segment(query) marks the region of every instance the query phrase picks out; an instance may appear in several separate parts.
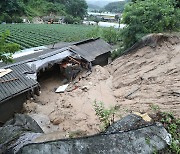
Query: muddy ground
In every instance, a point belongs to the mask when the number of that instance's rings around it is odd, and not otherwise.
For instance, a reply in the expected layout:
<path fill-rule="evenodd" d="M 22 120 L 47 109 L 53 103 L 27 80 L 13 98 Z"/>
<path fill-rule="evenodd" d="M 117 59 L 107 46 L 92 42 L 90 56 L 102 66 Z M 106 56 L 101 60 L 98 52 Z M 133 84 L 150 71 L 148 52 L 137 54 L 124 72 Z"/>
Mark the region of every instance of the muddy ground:
<path fill-rule="evenodd" d="M 51 133 L 51 139 L 68 137 L 74 133 L 80 136 L 96 134 L 101 131 L 100 128 L 101 125 L 98 117 L 96 116 L 93 104 L 95 100 L 103 102 L 106 108 L 117 105 L 121 107 L 120 108 L 116 115 L 115 120 L 131 112 L 143 112 L 151 113 L 155 108 L 159 107 L 162 111 L 173 112 L 177 118 L 180 116 L 180 42 L 178 38 L 169 38 L 169 39 L 160 43 L 155 47 L 146 46 L 132 53 L 122 56 L 106 67 L 97 66 L 93 67 L 92 73 L 89 75 L 85 71 L 81 76 L 85 76 L 79 81 L 78 79 L 72 83 L 71 83 L 66 92 L 58 94 L 54 92 L 56 88 L 63 84 L 63 79 L 55 73 L 50 75 L 48 78 L 44 79 L 40 82 L 41 88 L 41 95 L 34 100 L 25 102 L 25 112 L 33 117 L 43 129 L 45 133 Z"/>

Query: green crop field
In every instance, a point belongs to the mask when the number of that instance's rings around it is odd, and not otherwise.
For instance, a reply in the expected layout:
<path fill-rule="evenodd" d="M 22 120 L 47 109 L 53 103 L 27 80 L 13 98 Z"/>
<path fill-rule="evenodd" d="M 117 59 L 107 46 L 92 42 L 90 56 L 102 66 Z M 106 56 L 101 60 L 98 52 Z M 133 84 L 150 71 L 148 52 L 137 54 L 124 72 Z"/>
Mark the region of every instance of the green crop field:
<path fill-rule="evenodd" d="M 64 25 L 56 24 L 58 25 L 39 24 L 1 24 L 0 27 L 0 33 L 5 31 L 8 30 L 10 31 L 10 35 L 7 40 L 9 42 L 13 42 L 19 44 L 21 47 L 21 49 L 29 48 L 38 46 L 47 45 L 62 41 L 65 42 L 70 42 L 83 40 L 88 38 L 87 35 L 94 27 L 93 26 L 77 25 Z"/>

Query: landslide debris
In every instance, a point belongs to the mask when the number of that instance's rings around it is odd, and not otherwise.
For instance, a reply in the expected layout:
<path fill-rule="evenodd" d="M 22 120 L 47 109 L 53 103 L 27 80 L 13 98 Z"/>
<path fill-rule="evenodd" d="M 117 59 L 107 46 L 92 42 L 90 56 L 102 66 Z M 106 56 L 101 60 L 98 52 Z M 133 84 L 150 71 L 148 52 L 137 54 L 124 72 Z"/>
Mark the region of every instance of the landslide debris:
<path fill-rule="evenodd" d="M 108 108 L 114 106 L 121 106 L 114 120 L 119 120 L 121 116 L 125 116 L 130 112 L 151 113 L 155 108 L 159 108 L 163 111 L 170 112 L 174 112 L 176 117 L 180 117 L 180 40 L 179 36 L 173 35 L 153 34 L 148 36 L 147 36 L 124 54 L 106 67 L 97 66 L 93 67 L 91 74 L 85 72 L 82 75 L 81 80 L 77 80 L 70 84 L 66 92 L 58 94 L 54 92 L 54 88 L 55 88 L 61 85 L 59 78 L 53 76 L 40 83 L 42 93 L 36 100 L 28 101 L 25 105 L 25 113 L 31 116 L 41 127 L 45 133 L 52 133 L 46 137 L 47 140 L 63 138 L 66 138 L 77 132 L 78 136 L 91 135 L 101 132 L 100 126 L 101 124 L 93 106 L 94 101 L 103 102 L 105 107 Z"/>
<path fill-rule="evenodd" d="M 171 34 L 151 34 L 144 38 L 130 49 L 122 56 L 115 60 L 112 64 L 108 66 L 110 73 L 113 77 L 113 85 L 114 95 L 118 103 L 126 110 L 133 111 L 146 112 L 150 111 L 151 104 L 159 106 L 162 111 L 168 111 L 174 112 L 176 116 L 180 117 L 180 37 L 177 35 Z"/>

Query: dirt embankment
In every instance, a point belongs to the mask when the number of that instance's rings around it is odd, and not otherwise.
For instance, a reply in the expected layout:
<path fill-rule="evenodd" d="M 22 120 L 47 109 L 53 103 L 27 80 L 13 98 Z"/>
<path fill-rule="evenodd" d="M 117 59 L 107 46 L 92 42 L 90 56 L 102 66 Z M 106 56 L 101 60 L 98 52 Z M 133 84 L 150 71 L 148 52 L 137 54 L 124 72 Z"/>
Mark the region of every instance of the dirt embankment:
<path fill-rule="evenodd" d="M 127 114 L 131 111 L 136 112 L 151 112 L 152 108 L 151 105 L 158 105 L 162 111 L 170 111 L 174 112 L 176 116 L 180 117 L 180 38 L 173 36 L 173 37 L 157 35 L 152 35 L 141 42 L 151 46 L 143 46 L 137 50 L 135 49 L 131 50 L 128 54 L 124 55 L 117 59 L 111 64 L 105 67 L 95 66 L 90 75 L 69 86 L 70 91 L 60 94 L 54 93 L 54 88 L 56 88 L 62 84 L 58 76 L 53 76 L 41 82 L 41 96 L 37 98 L 35 102 L 26 102 L 25 107 L 26 113 L 32 116 L 36 120 L 46 133 L 52 132 L 57 131 L 44 139 L 46 140 L 57 139 L 72 135 L 74 133 L 79 136 L 86 135 L 91 135 L 100 132 L 100 122 L 95 113 L 93 105 L 94 101 L 102 101 L 107 108 L 111 106 L 119 105 L 120 107 L 119 115 L 123 116 Z M 88 75 L 85 72 L 84 75 Z"/>
<path fill-rule="evenodd" d="M 176 36 L 165 36 L 161 34 L 155 35 L 150 35 L 147 40 L 149 41 L 142 40 L 141 44 L 147 42 L 151 46 L 145 46 L 137 50 L 130 51 L 128 54 L 121 57 L 117 59 L 108 67 L 113 77 L 113 85 L 114 95 L 116 98 L 117 102 L 121 104 L 122 108 L 132 111 L 149 112 L 151 104 L 157 105 L 164 111 L 174 112 L 176 116 L 180 116 L 180 39 Z"/>

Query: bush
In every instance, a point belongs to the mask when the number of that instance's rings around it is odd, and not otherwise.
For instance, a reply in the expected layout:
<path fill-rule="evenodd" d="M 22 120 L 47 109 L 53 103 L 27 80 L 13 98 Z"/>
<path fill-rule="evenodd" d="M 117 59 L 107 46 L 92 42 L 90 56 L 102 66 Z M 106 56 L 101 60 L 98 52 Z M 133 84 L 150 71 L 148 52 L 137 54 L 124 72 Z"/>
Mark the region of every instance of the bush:
<path fill-rule="evenodd" d="M 175 0 L 160 0 L 162 1 L 156 0 L 146 0 L 144 1 L 140 0 L 135 1 L 137 2 L 131 3 L 130 3 L 126 6 L 123 14 L 123 18 L 122 22 L 127 25 L 122 31 L 121 35 L 123 40 L 125 50 L 126 49 L 130 47 L 144 36 L 147 34 L 152 33 L 156 33 L 170 31 L 175 31 L 178 29 L 176 28 L 180 26 L 180 11 L 177 7 L 176 9 L 176 4 Z"/>
<path fill-rule="evenodd" d="M 95 28 L 90 31 L 87 35 L 87 37 L 92 38 L 96 38 L 101 37 L 102 33 L 101 35 L 102 31 L 102 29 L 98 26 L 95 27 Z"/>
<path fill-rule="evenodd" d="M 68 24 L 73 24 L 74 22 L 74 20 L 72 16 L 68 15 L 66 17 L 65 15 L 64 22 Z"/>
<path fill-rule="evenodd" d="M 1 22 L 12 23 L 12 18 L 6 13 L 2 13 L 1 17 L 0 15 L 0 20 Z"/>
<path fill-rule="evenodd" d="M 118 40 L 119 36 L 118 32 L 115 28 L 111 27 L 110 28 L 106 28 L 102 30 L 102 35 L 103 39 L 107 41 L 108 43 L 112 44 L 116 44 Z"/>
<path fill-rule="evenodd" d="M 118 40 L 119 42 L 119 36 L 120 38 L 119 33 L 120 35 L 119 31 L 112 27 L 108 28 L 101 28 L 98 26 L 97 25 L 94 29 L 87 34 L 88 37 L 93 38 L 101 37 L 102 38 L 106 41 L 111 44 L 117 44 Z"/>
<path fill-rule="evenodd" d="M 20 17 L 16 16 L 13 16 L 12 18 L 12 22 L 17 23 L 22 23 L 23 21 Z"/>
<path fill-rule="evenodd" d="M 18 44 L 12 43 L 6 43 L 7 37 L 11 34 L 9 33 L 11 32 L 7 31 L 3 33 L 0 33 L 0 60 L 2 60 L 4 62 L 12 62 L 12 54 L 16 52 L 18 49 L 19 51 L 20 46 Z"/>
<path fill-rule="evenodd" d="M 108 127 L 113 123 L 114 123 L 114 117 L 118 110 L 119 110 L 119 106 L 115 106 L 108 109 L 105 109 L 104 103 L 102 102 L 98 102 L 95 100 L 93 105 L 94 107 L 94 111 L 95 109 L 96 114 L 99 118 L 100 122 L 102 122 L 103 126 L 102 125 L 102 130 L 104 130 Z"/>

